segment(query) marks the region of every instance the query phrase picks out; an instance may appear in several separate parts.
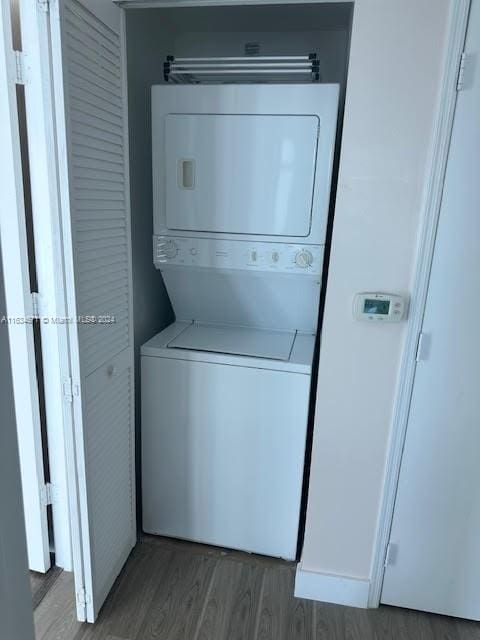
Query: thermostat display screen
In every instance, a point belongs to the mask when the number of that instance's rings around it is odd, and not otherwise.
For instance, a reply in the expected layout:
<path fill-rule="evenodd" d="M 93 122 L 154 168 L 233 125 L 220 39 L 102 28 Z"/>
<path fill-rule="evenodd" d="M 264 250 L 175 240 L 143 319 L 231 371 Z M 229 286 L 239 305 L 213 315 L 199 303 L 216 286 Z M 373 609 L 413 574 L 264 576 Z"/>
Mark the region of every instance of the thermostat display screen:
<path fill-rule="evenodd" d="M 381 315 L 389 315 L 390 301 L 388 300 L 383 300 L 371 299 L 367 298 L 364 302 L 364 313 L 368 314 Z"/>

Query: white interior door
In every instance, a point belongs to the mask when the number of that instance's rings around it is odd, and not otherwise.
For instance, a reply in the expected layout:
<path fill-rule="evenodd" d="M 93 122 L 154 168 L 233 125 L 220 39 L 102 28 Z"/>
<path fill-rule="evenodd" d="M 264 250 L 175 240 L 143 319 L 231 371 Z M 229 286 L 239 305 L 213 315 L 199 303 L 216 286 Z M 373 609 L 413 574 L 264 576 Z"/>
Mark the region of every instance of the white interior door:
<path fill-rule="evenodd" d="M 423 339 L 416 373 L 390 541 L 390 560 L 385 572 L 381 602 L 388 604 L 480 620 L 480 467 L 478 459 L 480 448 L 480 404 L 479 381 L 480 343 L 479 328 L 480 302 L 480 184 L 478 177 L 480 157 L 480 0 L 473 0 L 467 36 L 464 88 L 458 95 L 440 217 L 423 326 Z"/>
<path fill-rule="evenodd" d="M 71 497 L 74 567 L 77 596 L 77 612 L 80 620 L 94 621 L 107 595 L 136 541 L 134 466 L 134 425 L 132 300 L 124 34 L 123 13 L 109 0 L 61 0 L 50 5 L 50 18 L 54 88 L 56 104 L 58 151 L 68 316 L 74 320 L 69 325 L 71 372 L 71 399 L 73 406 L 73 431 L 67 447 L 76 475 Z"/>
<path fill-rule="evenodd" d="M 0 209 L 0 229 L 3 253 L 7 318 L 2 318 L 0 330 L 8 330 L 9 334 L 21 473 L 29 566 L 31 570 L 46 572 L 50 566 L 50 560 L 44 471 L 33 331 L 32 322 L 24 322 L 25 318 L 32 318 L 32 300 L 30 288 L 24 201 L 16 92 L 17 76 L 15 55 L 13 50 L 10 8 L 9 2 L 1 2 L 0 14 L 0 154 L 2 170 L 0 174 L 0 190 L 2 202 Z"/>

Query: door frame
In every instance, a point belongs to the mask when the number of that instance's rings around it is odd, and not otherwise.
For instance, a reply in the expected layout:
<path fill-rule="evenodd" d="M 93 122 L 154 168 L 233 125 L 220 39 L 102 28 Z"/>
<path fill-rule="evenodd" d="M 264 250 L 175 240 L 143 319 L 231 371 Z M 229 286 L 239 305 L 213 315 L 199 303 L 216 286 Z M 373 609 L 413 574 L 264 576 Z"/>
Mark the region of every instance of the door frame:
<path fill-rule="evenodd" d="M 445 176 L 458 91 L 459 75 L 462 63 L 471 0 L 457 0 L 451 1 L 448 40 L 445 56 L 445 68 L 440 96 L 440 106 L 435 127 L 433 143 L 430 150 L 430 173 L 424 188 L 420 228 L 406 336 L 398 380 L 385 472 L 385 478 L 375 543 L 368 600 L 368 606 L 374 608 L 379 607 L 384 576 L 387 547 L 389 542 L 404 446 L 406 436 L 417 361 L 416 357 L 426 304 Z"/>
<path fill-rule="evenodd" d="M 64 398 L 70 369 L 68 350 L 67 324 L 57 321 L 66 317 L 63 258 L 57 177 L 53 99 L 51 88 L 51 68 L 44 62 L 49 59 L 48 13 L 40 2 L 19 0 L 23 66 L 25 71 L 25 101 L 29 152 L 33 226 L 38 293 L 46 418 L 46 429 L 51 487 L 52 515 L 56 565 L 67 571 L 72 571 L 72 551 L 66 449 L 66 435 L 70 427 L 70 410 Z"/>
<path fill-rule="evenodd" d="M 0 218 L 0 227 L 7 313 L 11 321 L 7 319 L 17 430 L 17 435 L 23 491 L 23 504 L 30 569 L 44 573 L 50 568 L 50 558 L 44 461 L 33 327 L 34 310 L 30 282 L 23 181 L 23 170 L 20 149 L 20 124 L 18 116 L 17 87 L 23 79 L 13 45 L 10 4 L 6 2 L 1 4 L 0 27 L 0 55 L 2 59 L 2 118 L 0 126 L 0 136 L 6 160 L 0 179 L 4 201 Z"/>
<path fill-rule="evenodd" d="M 50 566 L 50 545 L 48 536 L 47 505 L 51 504 L 52 527 L 55 545 L 55 563 L 69 572 L 72 568 L 71 539 L 65 449 L 64 426 L 67 422 L 62 400 L 63 392 L 63 376 L 69 367 L 68 358 L 64 357 L 64 326 L 43 320 L 64 316 L 60 293 L 63 286 L 63 272 L 60 252 L 57 257 L 51 252 L 59 235 L 54 233 L 57 210 L 56 163 L 50 147 L 54 136 L 49 86 L 44 77 L 50 70 L 43 63 L 48 54 L 48 44 L 35 27 L 37 20 L 47 21 L 45 6 L 36 2 L 22 2 L 18 4 L 18 19 L 22 45 L 22 51 L 15 51 L 9 28 L 5 38 L 11 62 L 10 98 L 16 105 L 15 84 L 21 84 L 24 88 L 33 230 L 35 246 L 35 268 L 39 292 L 36 296 L 36 312 L 40 321 L 41 345 L 46 421 L 46 442 L 42 442 L 35 360 L 30 325 L 16 326 L 9 334 L 13 349 L 12 366 L 17 399 L 18 434 L 23 484 L 28 487 L 36 487 L 28 491 L 25 508 L 27 533 L 29 520 L 38 519 L 36 515 L 40 509 L 43 534 L 43 563 L 38 549 L 32 562 L 29 540 L 30 569 L 45 572 Z M 19 210 L 19 216 L 7 216 L 2 225 L 2 238 L 5 244 L 4 255 L 7 297 L 13 316 L 34 316 L 28 273 L 28 254 L 24 212 Z M 45 484 L 43 446 L 48 447 L 49 485 Z M 3 9 L 5 23 L 11 20 L 10 6 L 7 2 Z M 17 179 L 21 180 L 22 168 L 14 156 Z M 17 205 L 23 209 L 23 189 Z M 21 277 L 21 288 L 17 286 L 18 273 Z M 20 69 L 15 82 L 15 66 Z M 26 348 L 30 362 L 26 364 Z M 20 296 L 24 298 L 22 311 Z M 27 379 L 29 389 L 24 385 Z"/>

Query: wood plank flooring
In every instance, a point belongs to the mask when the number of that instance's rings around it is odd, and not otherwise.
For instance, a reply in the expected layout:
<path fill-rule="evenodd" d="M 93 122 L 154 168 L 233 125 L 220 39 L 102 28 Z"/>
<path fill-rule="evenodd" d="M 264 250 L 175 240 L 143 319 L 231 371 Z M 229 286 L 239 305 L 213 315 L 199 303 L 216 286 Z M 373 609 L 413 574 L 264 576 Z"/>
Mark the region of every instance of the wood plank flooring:
<path fill-rule="evenodd" d="M 42 600 L 52 587 L 54 583 L 61 573 L 61 568 L 53 567 L 45 574 L 34 572 L 30 572 L 30 581 L 32 594 L 33 608 L 36 609 Z"/>
<path fill-rule="evenodd" d="M 480 640 L 480 624 L 472 622 L 390 607 L 381 607 L 377 610 L 363 610 L 293 598 L 294 565 L 290 563 L 202 546 L 146 536 L 137 544 L 103 608 L 95 625 L 80 624 L 75 619 L 73 574 L 58 572 L 50 577 L 49 588 L 38 602 L 35 612 L 36 640 Z"/>

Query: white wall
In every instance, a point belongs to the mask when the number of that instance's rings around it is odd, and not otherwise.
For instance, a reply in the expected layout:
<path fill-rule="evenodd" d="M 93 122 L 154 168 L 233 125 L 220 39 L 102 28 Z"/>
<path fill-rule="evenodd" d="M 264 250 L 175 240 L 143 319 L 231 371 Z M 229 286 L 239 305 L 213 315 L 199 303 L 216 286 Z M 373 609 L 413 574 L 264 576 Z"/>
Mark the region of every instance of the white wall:
<path fill-rule="evenodd" d="M 352 317 L 353 294 L 362 291 L 386 291 L 408 294 L 412 280 L 424 186 L 428 171 L 433 129 L 437 111 L 450 1 L 444 0 L 358 0 L 355 4 L 341 159 L 320 357 L 316 411 L 306 528 L 301 570 L 369 580 L 384 477 L 386 456 L 400 361 L 405 335 L 405 323 L 380 326 L 357 322 Z"/>
<path fill-rule="evenodd" d="M 171 47 L 168 33 L 159 23 L 153 30 L 148 10 L 128 14 L 127 27 L 127 44 L 129 127 L 132 245 L 135 343 L 137 351 L 141 344 L 173 320 L 172 312 L 160 272 L 153 266 L 153 209 L 151 121 L 151 85 L 163 82 L 163 61 Z"/>
<path fill-rule="evenodd" d="M 140 523 L 141 497 L 140 435 L 141 431 L 140 391 L 141 385 L 139 349 L 142 344 L 174 320 L 173 313 L 160 272 L 153 265 L 153 199 L 151 152 L 151 124 L 150 93 L 151 85 L 163 81 L 163 59 L 169 48 L 169 40 L 162 28 L 152 29 L 149 25 L 149 11 L 128 13 L 127 27 L 128 102 L 129 110 L 130 183 L 131 199 L 132 260 L 133 282 L 135 383 L 137 502 L 138 519 Z"/>

